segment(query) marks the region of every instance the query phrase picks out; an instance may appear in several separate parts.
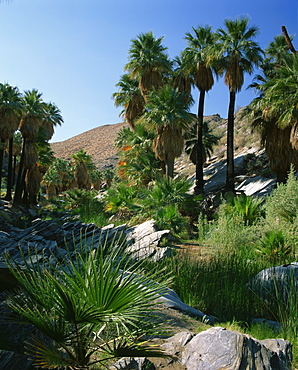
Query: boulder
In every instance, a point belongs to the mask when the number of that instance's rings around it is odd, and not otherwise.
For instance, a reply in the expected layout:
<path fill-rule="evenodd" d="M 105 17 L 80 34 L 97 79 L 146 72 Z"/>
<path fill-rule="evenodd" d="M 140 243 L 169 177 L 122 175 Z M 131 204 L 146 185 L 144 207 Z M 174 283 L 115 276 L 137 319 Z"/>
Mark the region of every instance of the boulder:
<path fill-rule="evenodd" d="M 164 358 L 149 359 L 153 362 L 148 362 L 147 365 L 149 369 L 194 370 L 286 370 L 291 369 L 292 353 L 292 346 L 288 341 L 281 339 L 274 339 L 258 340 L 249 335 L 243 334 L 239 332 L 227 330 L 222 327 L 213 327 L 196 335 L 190 332 L 180 332 L 169 338 L 161 345 L 165 355 Z M 113 365 L 109 370 L 129 370 L 131 369 L 142 370 L 147 367 L 143 366 L 145 359 L 130 358 L 126 359 L 123 358 Z"/>
<path fill-rule="evenodd" d="M 157 230 L 157 228 L 154 220 L 152 219 L 140 224 L 125 231 L 127 243 L 128 243 L 128 251 L 133 254 L 136 259 L 142 259 L 149 258 L 153 261 L 157 261 L 162 259 L 167 256 L 171 255 L 173 251 L 171 247 L 161 245 L 161 240 L 170 238 L 170 230 Z"/>
<path fill-rule="evenodd" d="M 292 351 L 290 342 L 280 339 L 273 339 L 260 341 L 248 335 L 239 332 L 227 330 L 222 327 L 214 327 L 196 335 L 185 347 L 181 356 L 181 363 L 189 370 L 245 370 L 249 369 L 254 370 L 285 370 L 290 368 L 292 359 Z"/>
<path fill-rule="evenodd" d="M 296 295 L 298 292 L 298 262 L 292 262 L 292 263 L 274 267 L 267 268 L 258 273 L 246 286 L 251 289 L 263 300 L 267 302 L 278 299 L 282 299 L 285 303 L 288 299 L 289 293 L 292 294 L 294 289 Z"/>

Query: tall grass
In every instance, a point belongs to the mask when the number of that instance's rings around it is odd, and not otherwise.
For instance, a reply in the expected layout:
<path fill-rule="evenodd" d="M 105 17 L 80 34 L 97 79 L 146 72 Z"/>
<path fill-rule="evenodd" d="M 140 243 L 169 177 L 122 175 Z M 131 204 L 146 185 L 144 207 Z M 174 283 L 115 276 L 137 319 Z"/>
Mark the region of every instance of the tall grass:
<path fill-rule="evenodd" d="M 165 262 L 167 268 L 173 272 L 174 279 L 173 288 L 184 302 L 202 311 L 215 316 L 221 321 L 249 321 L 254 317 L 258 317 L 265 314 L 266 308 L 262 301 L 256 298 L 255 294 L 245 286 L 254 275 L 266 266 L 263 261 L 253 262 L 242 258 L 242 256 L 235 254 L 220 255 L 205 259 L 186 253 L 179 253 L 177 256 Z"/>

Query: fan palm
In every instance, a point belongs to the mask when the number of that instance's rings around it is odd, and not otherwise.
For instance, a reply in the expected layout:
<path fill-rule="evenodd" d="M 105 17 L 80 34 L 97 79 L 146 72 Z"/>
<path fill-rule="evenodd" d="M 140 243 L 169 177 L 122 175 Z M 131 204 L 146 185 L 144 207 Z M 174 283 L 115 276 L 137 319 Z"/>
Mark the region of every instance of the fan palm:
<path fill-rule="evenodd" d="M 171 72 L 171 63 L 166 52 L 167 48 L 162 45 L 163 37 L 155 38 L 152 32 L 148 32 L 139 34 L 136 39 L 131 40 L 131 47 L 129 51 L 129 61 L 124 68 L 130 73 L 132 78 L 136 78 L 139 84 L 139 87 L 146 102 L 149 93 L 154 89 L 158 89 L 163 83 L 164 74 L 167 74 Z"/>
<path fill-rule="evenodd" d="M 298 111 L 297 107 L 298 97 L 297 93 L 298 87 L 298 58 L 296 54 L 285 57 L 282 63 L 271 78 L 267 78 L 263 83 L 258 86 L 261 95 L 248 106 L 248 111 L 252 119 L 253 127 L 257 128 L 261 131 L 262 140 L 268 159 L 271 170 L 276 173 L 278 182 L 285 182 L 292 163 L 298 169 Z"/>
<path fill-rule="evenodd" d="M 186 39 L 188 43 L 188 47 L 185 49 L 186 57 L 191 65 L 190 71 L 193 76 L 193 80 L 200 93 L 198 108 L 197 132 L 196 169 L 196 180 L 195 193 L 199 194 L 204 192 L 203 169 L 204 160 L 203 155 L 203 146 L 202 142 L 203 132 L 203 118 L 205 94 L 212 88 L 214 81 L 212 70 L 212 60 L 211 47 L 214 45 L 215 39 L 214 35 L 210 26 L 201 27 L 193 28 L 193 33 L 186 33 Z"/>
<path fill-rule="evenodd" d="M 128 181 L 132 182 L 139 185 L 146 185 L 156 177 L 160 170 L 160 163 L 156 158 L 152 146 L 154 138 L 154 133 L 147 130 L 145 126 L 139 123 L 135 127 L 135 131 L 133 132 L 127 128 L 123 128 L 119 131 L 115 142 L 115 146 L 120 149 L 119 154 L 120 159 L 119 166 L 121 177 L 126 177 Z"/>
<path fill-rule="evenodd" d="M 171 85 L 166 85 L 157 91 L 153 91 L 148 98 L 148 102 L 147 107 L 148 109 L 141 119 L 144 123 L 154 128 L 156 136 L 153 142 L 153 147 L 156 157 L 165 163 L 166 167 L 166 175 L 173 178 L 174 172 L 174 160 L 181 155 L 184 147 L 183 133 L 189 130 L 190 125 L 194 120 L 194 115 L 189 112 L 189 103 L 185 104 L 185 95 L 181 93 Z"/>
<path fill-rule="evenodd" d="M 213 147 L 219 142 L 219 137 L 212 134 L 211 130 L 208 125 L 208 123 L 204 121 L 202 127 L 202 140 L 203 160 L 204 164 L 207 159 L 212 156 L 213 151 Z M 186 152 L 190 157 L 191 161 L 196 165 L 197 158 L 197 154 L 196 152 L 198 148 L 197 133 L 197 124 L 194 124 L 191 128 L 189 134 L 185 136 L 186 142 Z"/>
<path fill-rule="evenodd" d="M 82 149 L 77 152 L 71 155 L 75 169 L 75 173 L 74 173 L 79 189 L 86 189 L 90 188 L 91 184 L 90 180 L 89 171 L 94 170 L 95 166 L 92 160 L 92 156 L 87 154 L 83 149 Z"/>
<path fill-rule="evenodd" d="M 156 279 L 159 273 L 145 273 L 141 263 L 133 263 L 120 240 L 119 236 L 114 236 L 112 245 L 104 244 L 97 247 L 81 245 L 79 251 L 75 245 L 75 253 L 68 252 L 63 261 L 56 260 L 52 268 L 47 268 L 47 259 L 41 260 L 34 255 L 30 258 L 23 256 L 21 264 L 11 259 L 7 259 L 7 263 L 14 275 L 21 284 L 22 290 L 19 294 L 11 296 L 8 300 L 8 305 L 22 318 L 24 323 L 28 323 L 34 326 L 43 335 L 36 338 L 31 338 L 27 344 L 27 352 L 34 361 L 35 366 L 51 369 L 88 369 L 97 364 L 119 357 L 163 356 L 162 351 L 155 347 L 150 348 L 142 343 L 141 339 L 145 334 L 154 334 L 157 321 L 150 312 L 155 303 L 155 299 L 165 292 L 165 286 L 167 278 L 163 277 L 163 281 L 157 284 Z"/>
<path fill-rule="evenodd" d="M 48 141 L 49 140 L 51 139 L 54 133 L 54 129 L 58 124 L 60 127 L 63 122 L 63 117 L 62 119 L 61 113 L 57 106 L 53 103 L 51 102 L 49 103 L 45 103 L 44 109 L 45 107 L 45 109 L 43 117 L 41 124 L 44 130 L 44 140 Z"/>
<path fill-rule="evenodd" d="M 60 180 L 57 189 L 58 192 L 67 190 L 68 189 L 72 187 L 77 187 L 76 181 L 73 173 L 73 169 L 70 161 L 64 160 L 60 158 L 56 158 L 52 165 L 51 165 L 49 169 L 51 169 L 51 167 L 54 167 L 57 172 L 58 172 Z M 76 186 L 71 186 L 74 182 Z"/>
<path fill-rule="evenodd" d="M 116 85 L 119 89 L 119 91 L 114 93 L 113 96 L 115 106 L 123 106 L 124 108 L 120 113 L 125 119 L 125 120 L 129 125 L 132 130 L 134 130 L 134 122 L 143 114 L 145 102 L 143 97 L 139 88 L 139 83 L 137 79 L 131 77 L 127 74 L 121 75 L 120 81 Z"/>
<path fill-rule="evenodd" d="M 266 59 L 268 59 L 272 64 L 273 62 L 273 67 L 276 68 L 281 65 L 282 65 L 287 55 L 290 55 L 287 43 L 286 43 L 285 39 L 282 35 L 279 35 L 275 36 L 273 41 L 270 42 L 268 46 L 265 50 Z M 290 36 L 291 40 L 294 39 L 292 38 L 294 37 Z"/>
<path fill-rule="evenodd" d="M 2 178 L 2 172 L 4 149 L 4 144 L 6 140 L 9 140 L 9 157 L 7 183 L 7 188 L 6 199 L 11 201 L 12 175 L 12 168 L 13 146 L 13 137 L 15 132 L 18 128 L 20 121 L 20 115 L 22 108 L 22 104 L 21 95 L 17 87 L 13 87 L 8 84 L 0 84 L 0 138 L 1 142 L 0 151 L 0 188 L 1 190 Z"/>
<path fill-rule="evenodd" d="M 14 204 L 19 204 L 24 188 L 26 172 L 35 166 L 37 159 L 37 154 L 34 142 L 34 137 L 38 134 L 41 123 L 45 113 L 45 104 L 42 99 L 42 94 L 35 89 L 31 91 L 24 91 L 22 102 L 23 106 L 22 115 L 20 123 L 20 129 L 23 139 L 23 146 L 17 179 L 14 200 Z"/>
<path fill-rule="evenodd" d="M 173 61 L 173 71 L 172 75 L 173 87 L 178 89 L 178 91 L 185 94 L 186 103 L 187 103 L 189 98 L 191 98 L 191 88 L 193 83 L 193 79 L 189 72 L 189 70 L 187 66 L 188 61 L 185 53 L 181 53 L 181 56 L 175 57 Z"/>
<path fill-rule="evenodd" d="M 42 181 L 42 185 L 46 186 L 46 198 L 49 199 L 53 199 L 58 193 L 58 187 L 62 184 L 62 180 L 58 171 L 56 167 L 51 165 L 43 177 Z"/>
<path fill-rule="evenodd" d="M 221 68 L 221 73 L 225 73 L 225 83 L 228 87 L 230 92 L 230 98 L 228 112 L 227 141 L 227 160 L 226 191 L 235 191 L 234 186 L 234 113 L 235 109 L 236 93 L 240 91 L 244 82 L 244 73 L 252 74 L 254 67 L 257 67 L 261 62 L 263 53 L 258 44 L 252 40 L 257 35 L 259 28 L 254 26 L 249 27 L 248 22 L 248 18 L 238 18 L 235 20 L 225 20 L 225 29 L 221 28 L 217 30 L 216 59 L 220 60 Z"/>

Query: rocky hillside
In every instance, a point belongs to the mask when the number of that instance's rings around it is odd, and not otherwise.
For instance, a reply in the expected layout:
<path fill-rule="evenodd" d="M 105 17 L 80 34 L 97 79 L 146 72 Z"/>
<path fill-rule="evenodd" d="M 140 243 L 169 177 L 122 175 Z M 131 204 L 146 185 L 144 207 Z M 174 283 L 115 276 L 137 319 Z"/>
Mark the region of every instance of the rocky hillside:
<path fill-rule="evenodd" d="M 73 137 L 64 141 L 51 144 L 52 149 L 57 157 L 67 160 L 71 160 L 71 155 L 81 149 L 85 150 L 88 154 L 92 156 L 94 162 L 99 169 L 102 169 L 117 162 L 117 151 L 113 144 L 121 127 L 129 127 L 124 123 L 100 126 Z M 249 123 L 241 118 L 242 108 L 236 113 L 235 120 L 235 155 L 249 153 L 258 151 L 260 147 L 259 138 L 256 133 L 252 134 Z M 214 134 L 221 138 L 218 146 L 214 150 L 214 155 L 210 162 L 220 161 L 226 157 L 226 133 L 227 119 L 222 118 L 217 114 L 207 116 L 203 119 L 208 123 Z M 194 167 L 189 160 L 186 155 L 184 155 L 176 161 L 176 170 L 185 169 L 188 175 L 194 172 Z"/>
<path fill-rule="evenodd" d="M 100 126 L 73 137 L 64 141 L 51 144 L 51 147 L 54 152 L 56 157 L 67 160 L 71 160 L 71 155 L 81 149 L 85 150 L 88 154 L 92 156 L 94 162 L 99 169 L 103 168 L 108 165 L 116 163 L 117 151 L 114 145 L 114 141 L 116 138 L 117 134 L 122 127 L 126 127 L 129 125 L 122 123 Z"/>

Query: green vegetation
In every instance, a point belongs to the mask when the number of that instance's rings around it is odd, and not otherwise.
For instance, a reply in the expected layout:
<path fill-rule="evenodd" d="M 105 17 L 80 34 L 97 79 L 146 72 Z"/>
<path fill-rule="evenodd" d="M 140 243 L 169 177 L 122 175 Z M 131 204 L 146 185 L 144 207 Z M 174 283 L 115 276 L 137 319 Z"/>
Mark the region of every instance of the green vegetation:
<path fill-rule="evenodd" d="M 297 54 L 290 54 L 284 39 L 277 37 L 264 52 L 254 40 L 259 28 L 249 26 L 247 18 L 224 21 L 224 27 L 213 32 L 210 26 L 194 28 L 186 36 L 187 46 L 180 56 L 170 60 L 162 37 L 156 39 L 151 32 L 141 34 L 131 41 L 128 62 L 113 95 L 115 105 L 124 107 L 121 114 L 129 125 L 118 133 L 115 144 L 119 151 L 119 162 L 115 169 L 98 170 L 89 154 L 82 149 L 71 155 L 71 161 L 54 158 L 48 143 L 54 132 L 54 127 L 63 121 L 58 108 L 52 103 L 45 103 L 37 90 L 21 92 L 7 84 L 0 84 L 0 192 L 16 206 L 36 205 L 42 189 L 40 218 L 45 208 L 52 212 L 55 220 L 62 212 L 71 218 L 102 227 L 110 223 L 132 225 L 154 218 L 159 229 L 169 229 L 177 242 L 196 239 L 199 245 L 199 253 L 183 250 L 157 264 L 147 261 L 142 264 L 131 261 L 120 246 L 111 250 L 106 246 L 75 246 L 72 253 L 68 252 L 63 261 L 55 261 L 55 267 L 47 268 L 45 260 L 38 260 L 33 268 L 34 253 L 29 260 L 23 259 L 24 271 L 16 261 L 6 260 L 23 289 L 9 298 L 9 306 L 44 335 L 28 340 L 27 351 L 34 357 L 37 365 L 53 368 L 89 368 L 114 357 L 147 355 L 149 348 L 140 346 L 139 340 L 154 332 L 154 321 L 148 320 L 153 298 L 162 292 L 165 282 L 158 286 L 156 282 L 161 271 L 172 277 L 172 286 L 184 302 L 217 318 L 228 326 L 236 326 L 261 338 L 269 335 L 267 328 L 252 324 L 252 319 L 259 316 L 282 323 L 281 329 L 270 332 L 270 336 L 283 336 L 294 344 L 295 362 L 298 366 L 297 288 L 294 281 L 283 292 L 277 284 L 268 301 L 257 296 L 245 285 L 262 269 L 295 261 L 298 253 L 298 181 L 293 172 L 298 169 L 297 134 L 297 80 L 298 63 Z M 251 125 L 259 134 L 269 160 L 270 169 L 277 175 L 278 185 L 271 195 L 263 199 L 234 194 L 234 116 L 236 95 L 244 85 L 244 73 L 251 74 L 256 66 L 261 66 L 262 72 L 251 85 L 259 94 L 241 114 L 245 119 L 247 133 Z M 203 118 L 205 93 L 212 88 L 215 78 L 224 74 L 230 96 L 227 131 L 227 170 L 225 191 L 212 214 L 206 212 L 204 195 L 203 164 L 218 143 L 223 128 L 210 128 Z M 197 167 L 194 192 L 188 179 L 174 173 L 174 161 L 184 151 L 185 141 L 187 149 Z M 196 86 L 200 93 L 197 116 L 189 112 L 193 102 L 191 86 Z M 262 163 L 248 154 L 247 161 L 253 162 L 247 173 L 262 171 Z M 2 170 L 5 149 L 9 151 L 7 173 Z M 244 142 L 250 145 L 254 141 L 245 138 Z M 157 349 L 151 355 L 162 355 Z"/>
<path fill-rule="evenodd" d="M 15 320 L 33 325 L 39 333 L 28 338 L 24 351 L 33 359 L 36 366 L 49 368 L 86 369 L 122 356 L 150 357 L 163 357 L 162 352 L 159 348 L 146 346 L 145 336 L 156 334 L 158 320 L 149 312 L 154 306 L 153 300 L 163 294 L 166 284 L 166 277 L 157 284 L 158 273 L 145 273 L 142 264 L 132 262 L 117 237 L 111 245 L 106 243 L 98 246 L 75 246 L 75 253 L 68 252 L 62 261 L 56 260 L 52 268 L 47 267 L 47 259 L 34 261 L 34 254 L 28 260 L 24 255 L 21 263 L 8 258 L 6 261 L 12 272 L 19 282 L 22 288 L 19 294 L 8 296 L 8 306 L 21 317 Z"/>

